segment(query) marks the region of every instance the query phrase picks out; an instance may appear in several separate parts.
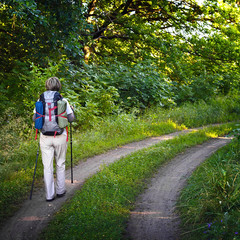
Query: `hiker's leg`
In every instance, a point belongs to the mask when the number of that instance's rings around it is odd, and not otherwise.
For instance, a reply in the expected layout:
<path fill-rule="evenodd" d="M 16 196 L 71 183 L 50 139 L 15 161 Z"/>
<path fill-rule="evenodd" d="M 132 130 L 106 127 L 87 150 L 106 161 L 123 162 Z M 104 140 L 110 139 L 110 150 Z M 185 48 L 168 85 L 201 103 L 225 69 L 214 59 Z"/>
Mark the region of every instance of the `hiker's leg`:
<path fill-rule="evenodd" d="M 63 135 L 56 136 L 54 140 L 55 157 L 56 163 L 56 193 L 59 194 L 63 194 L 65 191 L 66 190 L 65 185 L 65 162 L 66 158 L 67 146 L 66 135 L 62 134 Z"/>
<path fill-rule="evenodd" d="M 42 160 L 44 168 L 44 179 L 46 195 L 46 199 L 49 200 L 53 199 L 55 197 L 54 178 L 53 171 L 54 173 L 53 166 L 54 151 L 53 142 L 52 144 L 53 137 L 51 136 L 46 136 L 42 134 L 41 133 L 40 140 L 40 144 L 42 156 Z"/>

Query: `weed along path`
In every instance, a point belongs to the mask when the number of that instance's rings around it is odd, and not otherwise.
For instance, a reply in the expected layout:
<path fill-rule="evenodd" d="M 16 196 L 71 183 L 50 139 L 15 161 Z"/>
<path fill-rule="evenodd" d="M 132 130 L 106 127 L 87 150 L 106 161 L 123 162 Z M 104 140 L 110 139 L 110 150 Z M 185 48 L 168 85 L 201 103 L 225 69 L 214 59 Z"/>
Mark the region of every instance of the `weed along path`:
<path fill-rule="evenodd" d="M 130 219 L 128 224 L 127 233 L 131 239 L 138 240 L 176 240 L 180 238 L 180 232 L 178 228 L 180 221 L 175 212 L 175 205 L 181 189 L 183 188 L 186 183 L 187 179 L 192 173 L 195 168 L 217 150 L 230 142 L 230 138 L 216 138 L 218 139 L 213 139 L 200 145 L 190 148 L 184 153 L 179 155 L 162 167 L 152 180 L 147 190 L 140 196 L 138 198 L 135 209 L 131 213 Z"/>
<path fill-rule="evenodd" d="M 86 179 L 98 172 L 103 164 L 107 165 L 133 152 L 150 146 L 165 140 L 171 139 L 181 134 L 185 134 L 194 131 L 190 129 L 158 137 L 151 138 L 138 142 L 131 143 L 97 156 L 88 159 L 74 168 L 74 183 L 71 185 L 71 174 L 70 170 L 66 170 L 66 182 L 67 192 L 65 196 L 61 198 L 57 198 L 52 202 L 45 202 L 45 196 L 44 189 L 36 189 L 33 193 L 32 200 L 26 200 L 18 211 L 14 216 L 7 220 L 0 230 L 0 239 L 12 239 L 16 240 L 29 239 L 36 239 L 39 234 L 47 225 L 54 215 L 61 207 L 65 202 L 73 196 L 76 190 L 80 189 Z M 202 146 L 194 148 L 190 151 L 189 156 L 183 155 L 176 159 L 168 165 L 159 174 L 167 177 L 167 175 L 171 178 L 160 180 L 156 177 L 150 190 L 147 199 L 139 200 L 142 204 L 132 213 L 132 217 L 129 226 L 130 235 L 135 239 L 159 239 L 159 237 L 155 238 L 149 238 L 149 233 L 150 229 L 157 233 L 158 224 L 153 219 L 161 219 L 165 221 L 160 223 L 160 225 L 167 226 L 171 226 L 171 221 L 174 217 L 172 213 L 174 202 L 178 193 L 177 191 L 183 186 L 185 179 L 197 165 L 218 148 L 226 144 L 229 140 L 224 138 L 211 141 Z M 167 232 L 166 228 L 161 234 L 166 237 Z M 160 209 L 157 205 L 161 204 Z M 171 239 L 169 238 L 160 238 L 163 239 Z M 160 190 L 159 186 L 162 186 Z M 137 233 L 141 231 L 141 234 Z M 156 237 L 158 235 L 152 235 Z"/>

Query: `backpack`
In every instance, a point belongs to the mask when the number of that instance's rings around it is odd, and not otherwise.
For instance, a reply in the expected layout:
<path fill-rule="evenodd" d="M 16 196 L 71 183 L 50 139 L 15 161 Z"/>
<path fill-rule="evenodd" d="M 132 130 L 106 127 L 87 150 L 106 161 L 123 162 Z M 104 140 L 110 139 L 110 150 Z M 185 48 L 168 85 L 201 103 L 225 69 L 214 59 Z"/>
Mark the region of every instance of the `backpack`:
<path fill-rule="evenodd" d="M 40 95 L 40 100 L 35 103 L 36 113 L 35 127 L 36 129 L 36 135 L 35 139 L 37 139 L 37 134 L 38 130 L 41 130 L 42 134 L 45 135 L 52 136 L 61 135 L 63 132 L 65 127 L 66 127 L 67 133 L 67 142 L 68 140 L 68 129 L 67 127 L 68 123 L 66 110 L 67 104 L 67 102 L 63 100 L 63 98 L 58 91 L 47 91 Z"/>

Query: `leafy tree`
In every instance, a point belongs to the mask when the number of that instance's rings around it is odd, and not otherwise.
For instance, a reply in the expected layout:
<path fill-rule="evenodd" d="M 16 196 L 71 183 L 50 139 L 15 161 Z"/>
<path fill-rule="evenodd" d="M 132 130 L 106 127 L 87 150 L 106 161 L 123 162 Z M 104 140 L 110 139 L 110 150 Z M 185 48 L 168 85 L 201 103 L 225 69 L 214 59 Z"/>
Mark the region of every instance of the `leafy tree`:
<path fill-rule="evenodd" d="M 169 1 L 165 0 L 159 1 L 145 1 L 137 0 L 115 1 L 103 1 L 93 0 L 84 2 L 86 7 L 85 14 L 87 20 L 93 27 L 89 30 L 85 36 L 89 41 L 85 49 L 85 60 L 99 63 L 112 61 L 113 64 L 116 58 L 122 62 L 130 62 L 129 67 L 133 67 L 132 63 L 137 63 L 145 59 L 151 59 L 153 65 L 157 66 L 160 72 L 169 76 L 175 85 L 176 99 L 179 103 L 186 100 L 195 101 L 200 98 L 206 99 L 215 94 L 221 93 L 226 94 L 234 88 L 239 88 L 239 15 L 239 4 L 234 1 L 206 1 L 203 6 L 193 1 Z"/>
<path fill-rule="evenodd" d="M 185 101 L 195 101 L 199 99 L 205 99 L 216 94 L 226 94 L 234 89 L 239 90 L 239 1 L 206 0 L 203 6 L 192 0 L 154 0 L 150 1 L 142 0 L 116 0 L 112 1 L 100 0 L 69 1 L 63 0 L 5 0 L 0 3 L 0 63 L 2 68 L 0 74 L 0 91 L 3 100 L 0 104 L 2 109 L 12 106 L 19 106 L 23 101 L 26 105 L 29 98 L 42 83 L 48 73 L 54 73 L 61 77 L 65 86 L 79 102 L 79 107 L 87 107 L 98 116 L 111 113 L 110 108 L 115 109 L 116 102 L 126 109 L 134 107 L 144 108 L 156 104 L 167 106 L 171 105 L 172 100 L 180 104 Z M 107 108 L 101 108 L 100 103 L 105 102 L 99 95 L 110 96 Z M 88 68 L 82 63 L 83 57 L 88 64 Z M 58 71 L 49 71 L 56 68 Z M 108 109 L 106 114 L 103 109 Z"/>
<path fill-rule="evenodd" d="M 218 87 L 218 93 L 228 94 L 226 93 L 240 87 L 239 82 L 239 66 L 240 54 L 239 50 L 240 46 L 239 38 L 240 34 L 239 28 L 240 12 L 239 4 L 235 1 L 205 1 L 204 14 L 204 34 L 197 34 L 190 39 L 191 47 L 191 52 L 197 56 L 201 61 L 201 63 L 208 75 L 212 75 L 212 82 L 209 83 Z"/>
<path fill-rule="evenodd" d="M 79 61 L 82 57 L 80 38 L 80 32 L 83 20 L 82 17 L 82 11 L 78 1 L 50 0 L 37 1 L 33 0 L 9 0 L 7 1 L 3 1 L 0 5 L 0 12 L 1 16 L 0 25 L 0 38 L 1 66 L 3 66 L 5 71 L 8 71 L 12 69 L 16 60 L 24 62 L 31 61 L 42 65 L 46 64 L 46 57 L 57 60 L 62 58 L 65 54 L 69 59 Z"/>
<path fill-rule="evenodd" d="M 59 62 L 62 59 L 66 58 L 77 64 L 81 63 L 83 56 L 80 32 L 84 25 L 84 21 L 82 13 L 82 9 L 79 1 L 49 0 L 36 1 L 34 0 L 7 0 L 0 3 L 0 58 L 1 71 L 0 76 L 0 92 L 3 96 L 3 100 L 0 104 L 1 110 L 10 106 L 21 106 L 21 102 L 24 102 L 24 95 L 34 92 L 29 87 L 32 86 L 30 75 L 31 65 L 33 63 L 42 67 L 48 67 L 49 61 Z"/>
<path fill-rule="evenodd" d="M 87 6 L 86 20 L 90 23 L 92 23 L 93 27 L 87 35 L 91 41 L 89 41 L 88 45 L 85 49 L 86 56 L 89 57 L 90 52 L 101 58 L 101 56 L 110 56 L 114 55 L 121 59 L 127 59 L 134 61 L 137 59 L 142 59 L 143 57 L 152 55 L 152 48 L 158 49 L 165 34 L 168 35 L 167 30 L 176 28 L 183 29 L 189 29 L 190 27 L 189 23 L 198 19 L 203 10 L 193 1 L 188 0 L 176 1 L 163 0 L 159 1 L 131 0 L 117 0 L 109 2 L 110 1 L 91 0 L 93 1 L 84 1 Z"/>

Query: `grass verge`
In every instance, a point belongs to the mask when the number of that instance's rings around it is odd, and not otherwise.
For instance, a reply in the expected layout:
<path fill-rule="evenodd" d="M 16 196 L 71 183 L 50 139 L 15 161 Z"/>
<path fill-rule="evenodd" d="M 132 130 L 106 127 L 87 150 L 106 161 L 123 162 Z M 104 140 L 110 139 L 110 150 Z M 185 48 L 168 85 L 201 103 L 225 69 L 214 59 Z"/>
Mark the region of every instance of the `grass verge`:
<path fill-rule="evenodd" d="M 226 97 L 213 100 L 208 104 L 204 102 L 193 104 L 186 104 L 181 107 L 169 110 L 164 110 L 160 108 L 153 109 L 140 118 L 136 118 L 133 114 L 122 114 L 105 118 L 102 122 L 96 123 L 95 127 L 84 132 L 73 132 L 73 159 L 75 164 L 91 156 L 102 153 L 117 146 L 131 142 L 141 140 L 148 137 L 161 135 L 181 130 L 185 128 L 184 121 L 188 127 L 202 126 L 204 124 L 224 122 L 239 119 L 239 99 Z M 33 140 L 27 141 L 21 140 L 21 135 L 28 135 L 28 139 L 34 139 L 34 133 L 24 132 L 28 130 L 24 119 L 18 118 L 11 121 L 1 129 L 0 136 L 1 147 L 0 150 L 0 224 L 17 210 L 22 201 L 28 197 L 30 192 L 37 150 L 37 142 Z M 40 153 L 39 157 L 35 185 L 42 185 L 42 178 L 43 172 Z M 70 153 L 68 150 L 66 165 L 70 166 Z M 23 126 L 21 130 L 19 126 Z"/>
<path fill-rule="evenodd" d="M 113 121 L 112 119 L 106 119 L 104 126 L 82 133 L 77 133 L 73 135 L 73 159 L 75 164 L 84 159 L 104 152 L 120 145 L 139 140 L 152 136 L 160 135 L 173 132 L 184 129 L 184 126 L 179 126 L 171 121 L 154 124 L 147 124 L 138 120 L 127 114 L 123 114 Z M 0 224 L 4 222 L 7 217 L 12 215 L 19 207 L 22 201 L 28 197 L 30 192 L 37 152 L 37 141 L 31 140 L 31 141 L 22 143 L 18 149 L 8 154 L 8 158 L 4 158 L 0 165 Z M 43 169 L 40 152 L 38 159 L 38 163 L 36 175 L 35 188 L 38 186 L 43 184 Z M 67 155 L 66 166 L 70 166 L 70 148 L 69 146 Z"/>
<path fill-rule="evenodd" d="M 183 228 L 182 239 L 189 239 L 193 240 L 206 239 L 218 239 L 231 240 L 240 239 L 240 158 L 240 141 L 236 139 L 228 145 L 221 149 L 202 164 L 197 169 L 188 181 L 188 184 L 181 193 L 178 205 L 180 214 L 182 218 L 182 226 Z"/>
<path fill-rule="evenodd" d="M 125 225 L 128 218 L 130 209 L 132 209 L 136 198 L 146 186 L 146 179 L 149 179 L 158 169 L 161 165 L 189 147 L 199 144 L 211 138 L 228 133 L 234 126 L 234 124 L 226 124 L 218 127 L 212 127 L 162 142 L 154 146 L 134 153 L 112 164 L 108 167 L 103 167 L 102 171 L 87 180 L 82 189 L 76 193 L 72 200 L 67 204 L 58 212 L 53 220 L 40 238 L 43 239 L 97 239 L 122 239 L 125 229 Z"/>

